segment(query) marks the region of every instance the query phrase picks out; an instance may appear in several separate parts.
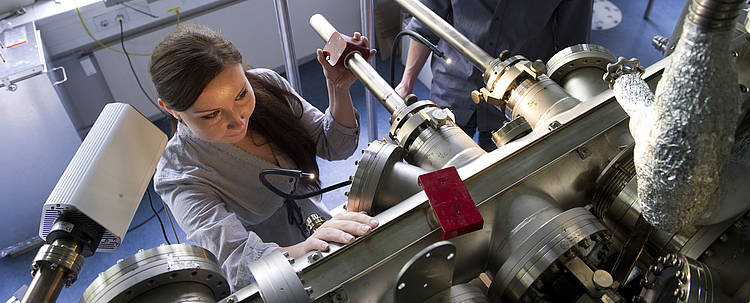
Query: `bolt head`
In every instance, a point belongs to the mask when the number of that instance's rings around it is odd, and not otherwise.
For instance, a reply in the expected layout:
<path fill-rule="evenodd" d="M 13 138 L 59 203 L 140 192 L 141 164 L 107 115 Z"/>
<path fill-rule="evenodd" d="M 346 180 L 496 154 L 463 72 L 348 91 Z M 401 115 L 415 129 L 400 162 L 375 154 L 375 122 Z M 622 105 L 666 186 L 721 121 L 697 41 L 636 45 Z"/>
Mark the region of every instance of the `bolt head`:
<path fill-rule="evenodd" d="M 561 125 L 561 123 L 557 121 L 554 121 L 550 123 L 548 127 L 549 130 L 553 130 L 560 127 Z"/>

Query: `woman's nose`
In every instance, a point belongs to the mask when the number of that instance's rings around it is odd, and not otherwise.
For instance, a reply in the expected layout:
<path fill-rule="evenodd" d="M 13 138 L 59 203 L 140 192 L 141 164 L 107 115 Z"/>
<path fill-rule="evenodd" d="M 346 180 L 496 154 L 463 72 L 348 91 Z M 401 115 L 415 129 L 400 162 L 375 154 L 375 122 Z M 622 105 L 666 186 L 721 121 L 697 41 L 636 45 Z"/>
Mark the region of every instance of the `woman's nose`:
<path fill-rule="evenodd" d="M 246 122 L 247 118 L 243 115 L 241 111 L 234 110 L 230 115 L 232 119 L 229 124 L 228 128 L 239 128 L 243 127 Z"/>

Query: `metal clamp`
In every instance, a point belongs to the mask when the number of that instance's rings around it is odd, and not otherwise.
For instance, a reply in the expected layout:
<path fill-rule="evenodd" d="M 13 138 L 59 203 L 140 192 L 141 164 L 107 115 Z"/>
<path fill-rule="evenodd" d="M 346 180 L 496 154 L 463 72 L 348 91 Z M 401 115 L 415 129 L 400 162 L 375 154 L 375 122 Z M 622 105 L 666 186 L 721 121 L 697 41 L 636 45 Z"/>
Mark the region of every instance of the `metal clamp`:
<path fill-rule="evenodd" d="M 627 59 L 623 57 L 619 57 L 615 63 L 607 64 L 607 72 L 603 76 L 603 80 L 608 83 L 611 89 L 613 88 L 616 80 L 621 76 L 625 74 L 636 74 L 640 77 L 645 73 L 645 69 L 640 64 L 639 60 L 635 58 Z"/>
<path fill-rule="evenodd" d="M 58 239 L 52 244 L 45 244 L 38 252 L 34 259 L 31 272 L 32 276 L 34 276 L 41 266 L 45 266 L 45 264 L 51 264 L 54 266 L 60 266 L 67 269 L 66 285 L 70 285 L 76 281 L 83 263 L 83 256 L 80 255 L 77 250 L 77 244 L 71 241 Z"/>
<path fill-rule="evenodd" d="M 259 287 L 261 296 L 265 302 L 310 302 L 311 300 L 307 290 L 303 285 L 299 278 L 287 259 L 281 252 L 275 249 L 272 253 L 250 264 L 249 268 Z"/>

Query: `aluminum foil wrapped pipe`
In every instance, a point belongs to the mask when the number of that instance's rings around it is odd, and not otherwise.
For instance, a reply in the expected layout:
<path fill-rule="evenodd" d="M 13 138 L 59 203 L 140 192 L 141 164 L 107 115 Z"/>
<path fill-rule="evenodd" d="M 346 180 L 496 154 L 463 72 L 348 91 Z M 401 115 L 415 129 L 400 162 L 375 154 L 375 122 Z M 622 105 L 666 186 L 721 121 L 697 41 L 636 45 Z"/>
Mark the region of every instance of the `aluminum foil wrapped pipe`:
<path fill-rule="evenodd" d="M 355 74 L 391 114 L 398 109 L 405 106 L 405 101 L 398 94 L 359 53 L 351 53 L 345 61 L 347 67 Z M 331 36 L 336 30 L 328 21 L 326 18 L 319 14 L 315 14 L 309 19 L 309 24 L 324 41 L 328 41 Z"/>
<path fill-rule="evenodd" d="M 709 202 L 719 187 L 721 175 L 729 159 L 733 144 L 735 131 L 740 114 L 740 104 L 737 86 L 737 74 L 730 62 L 729 46 L 732 28 L 725 26 L 726 20 L 731 19 L 727 14 L 737 16 L 743 1 L 711 1 L 693 0 L 687 19 L 684 23 L 681 37 L 657 87 L 653 103 L 647 111 L 649 97 L 642 90 L 644 83 L 631 90 L 626 83 L 634 80 L 624 76 L 619 78 L 615 83 L 618 100 L 631 117 L 631 132 L 635 140 L 634 160 L 638 182 L 638 196 L 646 219 L 657 228 L 669 232 L 675 232 L 687 225 L 695 224 L 710 216 L 713 208 L 709 206 Z M 729 6 L 734 10 L 723 9 Z M 629 97 L 625 95 L 636 93 Z"/>

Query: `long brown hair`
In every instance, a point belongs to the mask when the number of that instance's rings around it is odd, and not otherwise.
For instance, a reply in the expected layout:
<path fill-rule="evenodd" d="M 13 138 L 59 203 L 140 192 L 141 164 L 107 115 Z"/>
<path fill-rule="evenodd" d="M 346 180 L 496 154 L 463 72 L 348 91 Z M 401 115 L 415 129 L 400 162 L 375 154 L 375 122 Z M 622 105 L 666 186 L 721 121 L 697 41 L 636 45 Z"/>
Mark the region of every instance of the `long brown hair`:
<path fill-rule="evenodd" d="M 150 73 L 158 95 L 167 106 L 177 111 L 183 111 L 191 107 L 205 87 L 227 65 L 242 63 L 242 55 L 231 42 L 207 27 L 193 24 L 184 24 L 162 38 L 153 50 L 150 63 Z M 302 103 L 293 93 L 254 74 L 246 72 L 246 76 L 255 93 L 256 101 L 255 109 L 248 122 L 248 130 L 252 129 L 272 142 L 294 161 L 298 168 L 307 172 L 312 172 L 319 177 L 319 171 L 315 156 L 316 152 L 315 143 L 301 125 Z M 320 185 L 317 177 L 315 184 Z M 293 113 L 292 106 L 298 114 Z"/>

